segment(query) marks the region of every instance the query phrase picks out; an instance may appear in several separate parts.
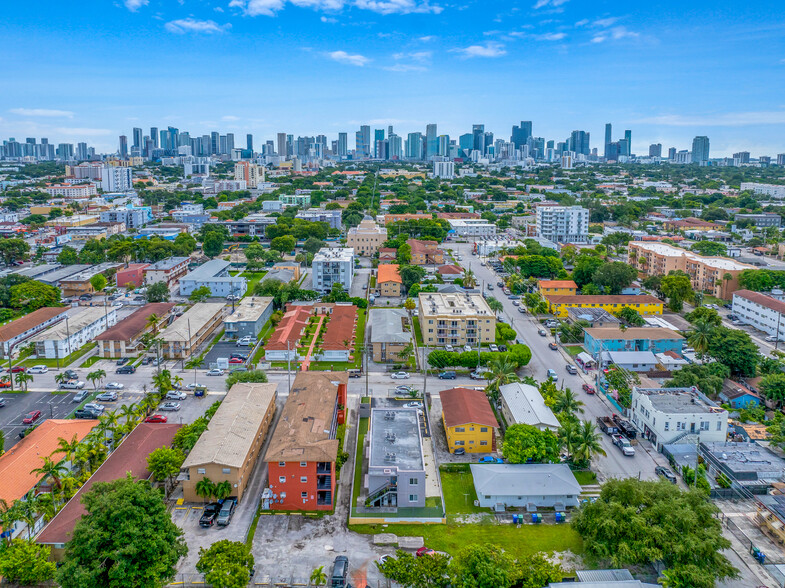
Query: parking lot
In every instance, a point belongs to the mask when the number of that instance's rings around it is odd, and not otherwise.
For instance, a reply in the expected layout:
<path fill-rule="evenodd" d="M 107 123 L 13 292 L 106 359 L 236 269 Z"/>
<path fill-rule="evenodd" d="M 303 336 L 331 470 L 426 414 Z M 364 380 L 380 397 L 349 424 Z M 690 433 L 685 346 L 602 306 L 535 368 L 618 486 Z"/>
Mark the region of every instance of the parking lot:
<path fill-rule="evenodd" d="M 236 342 L 220 341 L 214 345 L 206 355 L 202 364 L 203 368 L 207 368 L 216 367 L 217 359 L 220 358 L 230 358 L 232 353 L 241 353 L 245 355 L 249 355 L 252 348 L 245 346 L 237 346 Z"/>
<path fill-rule="evenodd" d="M 204 415 L 205 411 L 215 402 L 221 400 L 225 397 L 225 393 L 221 392 L 208 392 L 208 394 L 202 397 L 195 397 L 192 392 L 186 392 L 187 398 L 183 400 L 165 400 L 162 402 L 175 402 L 180 404 L 180 411 L 166 411 L 156 410 L 154 414 L 159 414 L 166 415 L 169 423 L 178 424 L 190 424 L 200 417 Z M 137 400 L 141 400 L 141 396 L 136 394 Z"/>
<path fill-rule="evenodd" d="M 0 426 L 5 436 L 5 450 L 7 450 L 20 440 L 19 434 L 29 427 L 29 425 L 23 425 L 22 420 L 26 414 L 34 410 L 40 410 L 42 414 L 39 423 L 48 418 L 61 419 L 66 417 L 76 408 L 77 404 L 72 402 L 73 393 L 59 394 L 48 392 L 11 393 L 0 393 L 0 397 L 5 399 L 5 406 L 0 409 Z"/>

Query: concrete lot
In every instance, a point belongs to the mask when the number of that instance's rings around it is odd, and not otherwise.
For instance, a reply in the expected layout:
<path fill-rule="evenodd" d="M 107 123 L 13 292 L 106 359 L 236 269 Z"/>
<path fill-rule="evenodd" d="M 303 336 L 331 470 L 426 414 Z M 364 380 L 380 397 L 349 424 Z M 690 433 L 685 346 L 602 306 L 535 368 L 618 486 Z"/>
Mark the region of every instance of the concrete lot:
<path fill-rule="evenodd" d="M 218 358 L 229 358 L 232 353 L 238 352 L 247 355 L 249 351 L 247 346 L 238 347 L 235 342 L 220 341 L 214 345 L 206 355 L 201 366 L 205 369 L 212 367 L 216 364 Z"/>

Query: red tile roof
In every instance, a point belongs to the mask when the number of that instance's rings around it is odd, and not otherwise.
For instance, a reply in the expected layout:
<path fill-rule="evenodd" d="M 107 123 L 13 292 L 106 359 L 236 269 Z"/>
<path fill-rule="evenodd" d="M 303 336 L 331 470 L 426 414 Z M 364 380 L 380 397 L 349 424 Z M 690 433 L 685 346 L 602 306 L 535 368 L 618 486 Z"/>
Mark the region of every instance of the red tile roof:
<path fill-rule="evenodd" d="M 440 395 L 445 425 L 449 427 L 458 426 L 470 423 L 497 428 L 498 423 L 486 395 L 483 391 L 460 387 L 442 391 Z"/>
<path fill-rule="evenodd" d="M 399 266 L 396 264 L 384 264 L 378 266 L 378 272 L 377 281 L 379 284 L 387 282 L 403 283 L 399 272 Z"/>
<path fill-rule="evenodd" d="M 66 313 L 68 309 L 63 307 L 44 307 L 0 327 L 0 341 L 7 341 L 56 316 Z"/>
<path fill-rule="evenodd" d="M 539 280 L 539 288 L 566 288 L 577 289 L 577 284 L 572 280 Z"/>
<path fill-rule="evenodd" d="M 326 350 L 341 350 L 350 349 L 352 345 L 355 329 L 355 325 L 357 314 L 357 307 L 353 305 L 340 305 L 336 304 L 333 309 L 322 340 L 322 348 Z M 348 346 L 343 342 L 349 341 Z"/>
<path fill-rule="evenodd" d="M 313 306 L 310 305 L 306 306 L 289 306 L 284 316 L 278 325 L 275 331 L 265 346 L 265 350 L 286 350 L 288 341 L 290 349 L 295 349 L 297 341 L 299 340 L 304 329 L 313 310 Z"/>
<path fill-rule="evenodd" d="M 448 274 L 453 275 L 458 275 L 463 274 L 463 269 L 457 265 L 447 264 L 448 265 L 443 265 L 438 268 L 438 273 L 442 275 Z"/>
<path fill-rule="evenodd" d="M 161 320 L 170 313 L 176 303 L 149 303 L 135 311 L 130 315 L 106 331 L 96 337 L 95 340 L 114 341 L 131 341 L 144 332 L 147 327 L 147 321 L 150 316 L 154 314 Z M 158 330 L 161 331 L 165 326 L 162 321 L 159 321 Z"/>
<path fill-rule="evenodd" d="M 558 295 L 549 297 L 549 302 L 553 304 L 663 304 L 663 301 L 650 295 Z"/>

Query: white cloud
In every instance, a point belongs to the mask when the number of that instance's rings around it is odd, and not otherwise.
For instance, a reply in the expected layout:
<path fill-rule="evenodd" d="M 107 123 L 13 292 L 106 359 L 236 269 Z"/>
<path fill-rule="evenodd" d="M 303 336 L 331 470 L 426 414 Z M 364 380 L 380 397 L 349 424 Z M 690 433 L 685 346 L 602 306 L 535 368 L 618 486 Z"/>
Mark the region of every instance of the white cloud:
<path fill-rule="evenodd" d="M 621 25 L 620 27 L 615 27 L 594 36 L 591 40 L 592 43 L 601 43 L 607 40 L 618 40 L 626 38 L 636 38 L 640 36 L 640 34 L 636 32 L 630 31 Z"/>
<path fill-rule="evenodd" d="M 430 4 L 429 0 L 231 0 L 228 6 L 239 8 L 248 16 L 256 16 L 260 15 L 271 16 L 282 10 L 289 4 L 300 7 L 329 11 L 341 11 L 347 3 L 364 10 L 369 10 L 383 15 L 394 14 L 427 13 L 439 14 L 443 11 L 443 7 Z"/>
<path fill-rule="evenodd" d="M 582 27 L 587 25 L 588 23 L 589 25 L 589 20 L 587 19 L 583 19 L 581 20 L 576 22 L 575 25 L 577 27 Z"/>
<path fill-rule="evenodd" d="M 133 12 L 137 11 L 140 7 L 145 6 L 149 4 L 149 0 L 124 0 L 124 4 L 128 10 Z"/>
<path fill-rule="evenodd" d="M 557 33 L 550 33 L 539 35 L 538 34 L 537 39 L 547 41 L 558 41 L 563 39 L 567 36 L 566 33 L 561 32 Z"/>
<path fill-rule="evenodd" d="M 220 25 L 214 21 L 210 20 L 197 20 L 189 17 L 189 18 L 174 20 L 165 24 L 165 29 L 170 32 L 178 34 L 193 33 L 215 34 L 224 32 L 231 28 L 231 24 Z"/>
<path fill-rule="evenodd" d="M 327 54 L 328 57 L 338 62 L 361 67 L 372 61 L 368 58 L 359 54 L 350 54 L 344 51 L 334 51 Z"/>
<path fill-rule="evenodd" d="M 785 110 L 780 111 L 760 111 L 724 113 L 701 116 L 690 116 L 669 114 L 646 118 L 629 122 L 666 126 L 684 127 L 727 126 L 743 126 L 785 124 Z"/>
<path fill-rule="evenodd" d="M 226 115 L 221 117 L 221 121 L 230 122 L 239 121 L 240 119 L 241 118 L 233 115 Z"/>
<path fill-rule="evenodd" d="M 604 28 L 609 27 L 616 23 L 620 19 L 617 17 L 609 17 L 607 18 L 600 19 L 593 21 L 591 26 Z"/>
<path fill-rule="evenodd" d="M 329 23 L 333 24 L 338 22 L 338 20 L 334 18 L 330 17 L 323 16 L 319 19 L 324 23 Z"/>
<path fill-rule="evenodd" d="M 409 59 L 420 62 L 427 61 L 432 57 L 432 51 L 419 51 L 421 52 L 401 53 L 397 53 L 393 54 L 393 59 L 398 60 Z"/>
<path fill-rule="evenodd" d="M 474 45 L 464 48 L 454 49 L 451 51 L 462 53 L 467 58 L 480 57 L 493 58 L 502 56 L 507 53 L 502 44 L 493 42 L 489 42 L 484 45 Z"/>
<path fill-rule="evenodd" d="M 422 72 L 427 71 L 427 68 L 423 66 L 417 65 L 399 63 L 392 66 L 382 68 L 387 71 L 394 72 Z"/>
<path fill-rule="evenodd" d="M 35 117 L 56 117 L 73 118 L 74 113 L 70 111 L 53 109 L 41 109 L 19 108 L 9 109 L 9 112 L 22 116 Z"/>
<path fill-rule="evenodd" d="M 430 5 L 428 1 L 418 2 L 415 0 L 355 0 L 355 4 L 358 8 L 370 10 L 384 15 L 393 14 L 428 13 L 439 14 L 443 11 L 443 7 L 434 5 Z"/>
<path fill-rule="evenodd" d="M 418 38 L 418 40 L 422 42 L 429 42 L 437 38 L 434 36 L 423 36 Z M 783 60 L 784 61 L 785 63 L 785 60 Z"/>
<path fill-rule="evenodd" d="M 569 0 L 537 0 L 534 6 L 534 9 L 539 9 L 543 8 L 548 7 L 556 8 L 566 3 Z"/>
<path fill-rule="evenodd" d="M 596 35 L 591 39 L 591 43 L 600 43 L 604 42 L 608 38 L 604 35 Z"/>

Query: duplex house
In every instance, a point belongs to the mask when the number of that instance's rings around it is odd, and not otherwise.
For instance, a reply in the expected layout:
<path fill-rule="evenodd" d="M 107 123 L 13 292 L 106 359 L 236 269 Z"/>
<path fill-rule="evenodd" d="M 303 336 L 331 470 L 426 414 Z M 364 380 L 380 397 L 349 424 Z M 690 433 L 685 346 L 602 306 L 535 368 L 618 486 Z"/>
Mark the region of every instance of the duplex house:
<path fill-rule="evenodd" d="M 495 432 L 498 427 L 498 423 L 484 391 L 460 387 L 442 391 L 440 395 L 442 406 L 442 418 L 446 434 L 448 450 L 453 454 L 457 449 L 461 449 L 468 453 L 488 453 L 496 450 L 495 439 Z"/>

